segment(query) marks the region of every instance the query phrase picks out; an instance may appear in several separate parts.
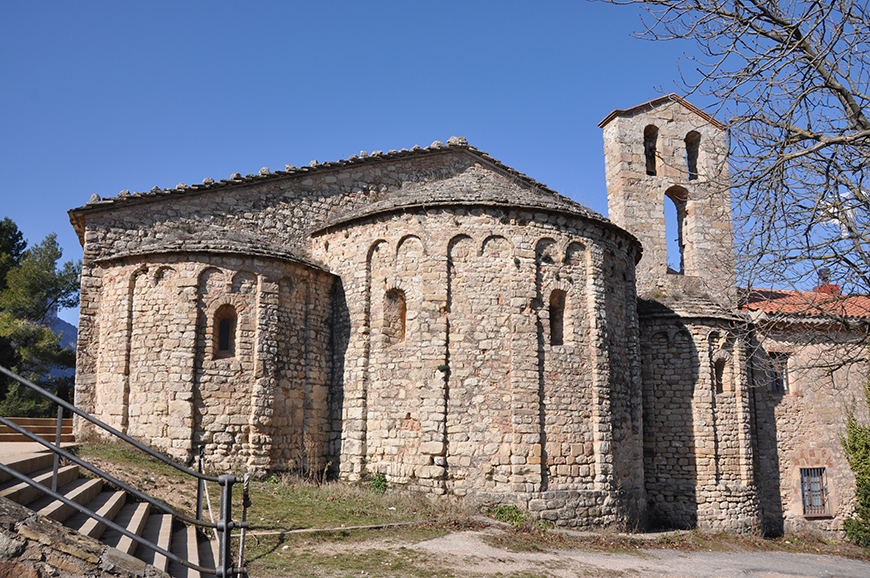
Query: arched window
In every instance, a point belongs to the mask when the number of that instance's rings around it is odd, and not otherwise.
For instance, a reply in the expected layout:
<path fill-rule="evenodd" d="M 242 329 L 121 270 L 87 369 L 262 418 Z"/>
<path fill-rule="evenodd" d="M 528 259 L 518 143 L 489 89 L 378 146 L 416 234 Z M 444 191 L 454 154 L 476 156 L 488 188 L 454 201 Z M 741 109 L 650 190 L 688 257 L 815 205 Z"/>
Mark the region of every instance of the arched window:
<path fill-rule="evenodd" d="M 214 332 L 215 344 L 215 358 L 227 358 L 235 356 L 235 336 L 237 324 L 237 316 L 233 306 L 225 304 L 218 309 L 215 314 Z"/>
<path fill-rule="evenodd" d="M 668 272 L 672 274 L 683 274 L 685 261 L 685 240 L 688 196 L 686 190 L 680 187 L 672 187 L 665 192 L 665 196 L 672 202 L 672 208 L 666 208 L 665 216 L 668 251 Z M 671 237 L 676 229 L 676 238 Z"/>
<path fill-rule="evenodd" d="M 392 289 L 386 292 L 384 299 L 384 309 L 383 330 L 385 337 L 386 344 L 389 346 L 400 343 L 405 340 L 406 326 L 406 300 L 404 292 L 399 289 Z"/>
<path fill-rule="evenodd" d="M 550 298 L 549 313 L 550 335 L 550 345 L 563 345 L 564 339 L 564 317 L 566 298 L 566 292 L 562 290 L 557 289 L 552 291 Z"/>
<path fill-rule="evenodd" d="M 697 165 L 700 141 L 701 137 L 700 132 L 692 131 L 685 136 L 685 141 L 687 160 L 688 180 L 696 180 L 698 177 L 698 172 Z"/>
<path fill-rule="evenodd" d="M 656 153 L 658 130 L 656 126 L 652 125 L 648 125 L 644 130 L 644 152 L 646 163 L 646 174 L 652 176 L 656 176 Z"/>
<path fill-rule="evenodd" d="M 725 382 L 724 384 L 726 360 L 721 358 L 714 361 L 714 373 L 715 389 L 716 393 L 723 393 L 725 390 Z"/>

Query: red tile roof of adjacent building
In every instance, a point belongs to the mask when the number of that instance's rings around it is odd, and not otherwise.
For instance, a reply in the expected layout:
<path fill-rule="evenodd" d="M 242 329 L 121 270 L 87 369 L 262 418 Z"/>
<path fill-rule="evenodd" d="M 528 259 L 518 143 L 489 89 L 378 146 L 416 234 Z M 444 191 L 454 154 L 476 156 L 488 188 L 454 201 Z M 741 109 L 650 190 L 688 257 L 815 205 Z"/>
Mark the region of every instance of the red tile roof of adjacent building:
<path fill-rule="evenodd" d="M 761 311 L 767 314 L 809 317 L 870 318 L 870 295 L 841 295 L 837 285 L 826 284 L 809 291 L 770 289 L 752 289 L 746 292 L 739 309 L 746 311 Z"/>

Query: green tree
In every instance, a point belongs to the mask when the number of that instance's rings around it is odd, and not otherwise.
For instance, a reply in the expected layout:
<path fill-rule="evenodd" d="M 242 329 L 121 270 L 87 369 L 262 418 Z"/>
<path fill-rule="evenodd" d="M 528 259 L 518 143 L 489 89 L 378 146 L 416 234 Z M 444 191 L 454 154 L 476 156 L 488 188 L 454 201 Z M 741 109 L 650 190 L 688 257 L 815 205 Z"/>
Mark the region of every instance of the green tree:
<path fill-rule="evenodd" d="M 75 355 L 72 349 L 61 347 L 60 337 L 51 330 L 50 325 L 58 309 L 76 306 L 78 302 L 78 285 L 81 263 L 71 261 L 58 266 L 62 253 L 54 234 L 48 235 L 42 243 L 27 249 L 15 224 L 6 217 L 0 224 L 0 263 L 12 263 L 5 275 L 0 293 L 0 362 L 11 370 L 68 400 L 71 396 L 73 379 L 55 371 L 75 368 Z M 0 414 L 32 417 L 51 414 L 51 405 L 10 379 L 2 379 L 0 383 Z"/>
<path fill-rule="evenodd" d="M 846 436 L 842 441 L 847 458 L 856 478 L 856 504 L 854 517 L 844 520 L 844 529 L 850 540 L 863 547 L 870 548 L 870 425 L 861 425 L 851 411 L 847 419 L 847 429 Z M 870 405 L 870 381 L 865 386 L 865 397 Z"/>
<path fill-rule="evenodd" d="M 26 247 L 26 243 L 21 232 L 18 229 L 15 223 L 9 218 L 5 217 L 0 223 L 0 291 L 6 288 L 6 275 L 13 268 L 17 266 L 21 256 Z"/>
<path fill-rule="evenodd" d="M 57 263 L 62 256 L 62 251 L 56 241 L 56 235 L 52 233 L 40 244 L 24 251 L 21 256 L 17 267 L 11 269 L 6 276 L 6 287 L 0 294 L 0 310 L 7 312 L 19 319 L 44 324 L 55 314 L 58 309 L 77 306 L 78 300 L 78 283 L 81 266 L 79 262 L 66 262 L 58 270 Z"/>

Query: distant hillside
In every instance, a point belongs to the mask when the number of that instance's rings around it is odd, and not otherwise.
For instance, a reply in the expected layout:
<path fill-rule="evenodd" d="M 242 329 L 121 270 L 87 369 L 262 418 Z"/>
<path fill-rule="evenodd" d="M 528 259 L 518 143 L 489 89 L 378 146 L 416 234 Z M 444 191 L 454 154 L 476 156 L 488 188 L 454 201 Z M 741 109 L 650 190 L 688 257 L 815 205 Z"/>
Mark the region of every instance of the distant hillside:
<path fill-rule="evenodd" d="M 77 338 L 77 328 L 69 323 L 59 318 L 55 317 L 50 324 L 50 328 L 56 333 L 61 334 L 61 345 L 67 347 L 76 348 Z M 62 371 L 58 370 L 53 370 L 49 375 L 56 376 L 74 376 L 76 370 L 70 369 Z"/>
<path fill-rule="evenodd" d="M 50 325 L 50 327 L 55 333 L 62 334 L 61 343 L 64 347 L 70 347 L 74 349 L 76 348 L 77 334 L 77 328 L 71 324 L 59 318 L 55 318 Z"/>

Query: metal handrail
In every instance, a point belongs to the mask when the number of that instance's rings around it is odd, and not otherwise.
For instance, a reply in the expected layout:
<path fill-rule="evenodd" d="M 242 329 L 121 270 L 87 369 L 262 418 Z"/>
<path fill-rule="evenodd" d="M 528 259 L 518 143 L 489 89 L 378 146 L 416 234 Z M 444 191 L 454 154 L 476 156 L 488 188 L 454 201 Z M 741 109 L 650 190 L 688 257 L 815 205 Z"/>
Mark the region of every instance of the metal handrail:
<path fill-rule="evenodd" d="M 41 491 L 82 513 L 116 530 L 140 544 L 180 564 L 200 572 L 214 573 L 221 578 L 232 578 L 245 569 L 234 568 L 231 549 L 231 529 L 247 527 L 247 522 L 235 523 L 231 520 L 233 484 L 244 482 L 239 478 L 228 474 L 215 477 L 206 475 L 181 465 L 72 405 L 30 381 L 17 375 L 1 365 L 0 373 L 4 374 L 60 406 L 81 417 L 151 456 L 176 469 L 197 479 L 200 486 L 202 482 L 216 482 L 221 488 L 219 521 L 214 523 L 193 519 L 137 490 L 60 448 L 1 416 L 0 422 L 18 432 L 43 445 L 52 451 L 81 466 L 154 506 L 188 523 L 202 527 L 215 528 L 219 533 L 219 558 L 215 569 L 207 569 L 189 562 L 134 534 L 50 489 L 9 468 L 4 464 L 0 464 L 0 469 L 32 486 L 40 486 Z"/>
<path fill-rule="evenodd" d="M 29 431 L 23 427 L 0 415 L 0 423 L 26 436 L 35 442 L 39 443 L 60 456 L 82 467 L 133 495 L 140 500 L 145 501 L 167 513 L 176 516 L 184 522 L 207 528 L 216 528 L 217 524 L 192 518 L 176 510 L 170 506 L 137 490 L 120 480 L 101 470 L 97 467 L 58 447 L 41 437 Z"/>
<path fill-rule="evenodd" d="M 219 569 L 202 567 L 178 556 L 116 524 L 112 521 L 89 510 L 84 506 L 56 492 L 9 467 L 4 464 L 0 463 L 0 470 L 13 477 L 38 489 L 42 492 L 72 508 L 90 517 L 142 545 L 166 557 L 171 560 L 201 573 L 212 574 L 217 574 Z"/>
<path fill-rule="evenodd" d="M 4 367 L 0 366 L 0 372 L 35 391 L 44 397 L 85 419 L 144 452 L 185 473 L 194 477 L 215 483 L 219 482 L 218 477 L 208 476 L 186 467 L 159 453 L 103 422 L 70 404 L 30 381 L 17 375 Z"/>

